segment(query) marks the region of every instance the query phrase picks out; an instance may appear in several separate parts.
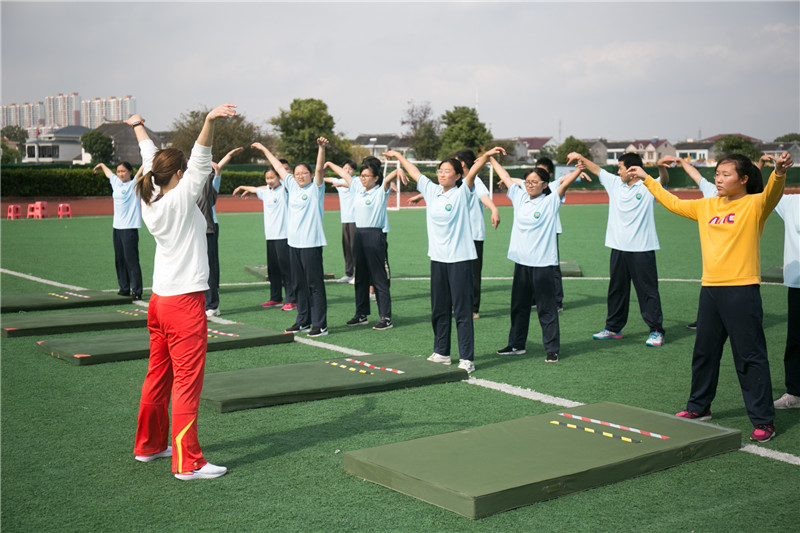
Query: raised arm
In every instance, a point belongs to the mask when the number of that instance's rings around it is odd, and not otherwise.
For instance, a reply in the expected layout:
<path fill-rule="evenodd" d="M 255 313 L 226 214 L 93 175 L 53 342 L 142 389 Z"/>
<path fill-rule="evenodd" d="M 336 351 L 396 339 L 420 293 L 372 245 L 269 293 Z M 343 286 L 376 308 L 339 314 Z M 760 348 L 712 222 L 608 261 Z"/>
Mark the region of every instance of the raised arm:
<path fill-rule="evenodd" d="M 777 162 L 774 156 L 764 154 L 759 158 L 758 162 L 754 163 L 756 167 L 761 171 L 765 165 L 774 164 Z"/>
<path fill-rule="evenodd" d="M 506 155 L 506 152 L 504 148 L 498 146 L 488 150 L 479 156 L 464 178 L 464 184 L 472 190 L 474 184 L 474 180 L 480 170 L 486 163 L 489 158 L 498 154 Z"/>
<path fill-rule="evenodd" d="M 244 185 L 236 187 L 231 195 L 236 196 L 239 192 L 241 195 L 241 197 L 245 197 L 248 194 L 256 194 L 258 187 Z"/>
<path fill-rule="evenodd" d="M 403 155 L 396 151 L 391 150 L 381 154 L 387 158 L 393 158 L 397 160 L 401 164 L 408 176 L 416 182 L 422 174 L 417 167 L 408 161 Z"/>
<path fill-rule="evenodd" d="M 236 106 L 233 104 L 224 104 L 212 110 L 208 113 L 200 133 L 198 136 L 196 143 L 201 146 L 209 147 L 213 145 L 214 125 L 214 121 L 218 118 L 225 117 L 236 116 Z"/>
<path fill-rule="evenodd" d="M 681 158 L 673 156 L 666 156 L 658 161 L 659 168 L 660 170 L 662 164 L 673 163 L 680 165 L 686 174 L 699 186 L 702 180 L 705 180 L 701 173 L 693 165 Z"/>
<path fill-rule="evenodd" d="M 506 186 L 506 188 L 510 189 L 512 184 L 517 184 L 507 171 L 499 164 L 499 162 L 492 157 L 490 157 L 489 160 L 496 174 L 498 179 Z"/>
<path fill-rule="evenodd" d="M 217 164 L 220 171 L 224 166 L 228 164 L 234 155 L 244 150 L 244 147 L 238 147 L 228 152 Z"/>
<path fill-rule="evenodd" d="M 282 175 L 281 171 L 284 167 L 280 160 L 266 148 L 263 144 L 259 142 L 251 143 L 251 148 L 259 150 L 263 153 L 274 170 L 279 179 L 283 181 L 285 174 Z"/>
<path fill-rule="evenodd" d="M 320 186 L 324 183 L 325 167 L 325 156 L 326 146 L 329 142 L 326 138 L 322 137 L 317 138 L 318 152 L 315 170 L 315 185 Z"/>
<path fill-rule="evenodd" d="M 137 114 L 133 114 L 124 121 L 126 123 L 132 127 L 137 139 L 137 143 L 144 141 L 150 140 L 146 130 L 144 127 L 144 120 L 141 116 Z"/>
<path fill-rule="evenodd" d="M 668 210 L 679 215 L 693 220 L 697 220 L 697 211 L 696 207 L 698 202 L 704 200 L 683 200 L 679 199 L 673 194 L 665 190 L 658 181 L 653 178 L 640 167 L 633 166 L 628 169 L 628 175 L 634 177 L 639 178 L 658 201 Z"/>
<path fill-rule="evenodd" d="M 342 168 L 334 163 L 330 162 L 324 162 L 324 168 L 333 170 L 337 175 L 347 183 L 347 187 L 351 185 L 352 176 L 348 173 Z M 325 181 L 333 184 L 333 178 L 324 178 Z"/>
<path fill-rule="evenodd" d="M 385 177 L 383 181 L 383 187 L 387 192 L 391 187 L 391 181 L 398 177 L 404 186 L 408 183 L 408 179 L 404 171 L 400 168 L 396 168 Z"/>
<path fill-rule="evenodd" d="M 665 188 L 669 181 L 669 175 L 668 168 L 672 167 L 676 162 L 674 156 L 665 156 L 657 161 L 657 165 L 659 176 L 660 182 Z"/>
<path fill-rule="evenodd" d="M 559 197 L 563 198 L 569 186 L 584 172 L 585 168 L 582 163 L 579 162 L 577 166 L 574 170 L 567 174 L 561 177 L 557 193 Z"/>
<path fill-rule="evenodd" d="M 113 173 L 105 164 L 101 163 L 100 163 L 93 168 L 93 173 L 96 174 L 99 169 L 103 171 L 104 174 L 107 179 L 110 179 L 113 174 Z"/>
<path fill-rule="evenodd" d="M 585 169 L 592 173 L 599 176 L 600 168 L 596 163 L 576 152 L 573 152 L 567 155 L 567 164 L 569 165 L 573 163 L 573 161 L 578 161 L 582 163 L 585 167 Z"/>

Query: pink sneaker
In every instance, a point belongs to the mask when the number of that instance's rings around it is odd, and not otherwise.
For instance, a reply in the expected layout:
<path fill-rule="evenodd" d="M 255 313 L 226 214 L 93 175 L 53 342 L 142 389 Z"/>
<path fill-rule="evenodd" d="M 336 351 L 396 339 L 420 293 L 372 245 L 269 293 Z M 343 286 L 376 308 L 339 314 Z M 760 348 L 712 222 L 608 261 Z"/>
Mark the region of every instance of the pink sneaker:
<path fill-rule="evenodd" d="M 275 301 L 271 300 L 261 304 L 262 308 L 266 308 L 279 307 L 282 305 L 282 301 Z"/>
<path fill-rule="evenodd" d="M 775 428 L 774 424 L 760 424 L 755 426 L 750 438 L 751 441 L 762 442 L 766 442 L 770 440 L 774 437 L 775 433 Z"/>
<path fill-rule="evenodd" d="M 281 308 L 281 310 L 285 311 L 289 311 L 296 310 L 296 306 L 297 307 L 295 303 L 285 303 Z"/>

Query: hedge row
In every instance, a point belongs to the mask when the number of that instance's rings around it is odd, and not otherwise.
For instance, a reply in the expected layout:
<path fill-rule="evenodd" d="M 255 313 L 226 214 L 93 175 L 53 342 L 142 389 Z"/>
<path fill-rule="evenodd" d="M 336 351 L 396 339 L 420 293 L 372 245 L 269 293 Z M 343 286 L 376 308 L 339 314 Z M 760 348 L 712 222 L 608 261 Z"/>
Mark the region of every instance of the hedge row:
<path fill-rule="evenodd" d="M 4 197 L 64 197 L 109 196 L 111 191 L 108 181 L 102 173 L 95 174 L 88 168 L 48 168 L 24 166 L 3 166 L 0 184 L 0 194 Z M 264 184 L 263 172 L 259 171 L 241 171 L 224 169 L 220 194 L 231 194 L 237 185 L 259 186 Z M 669 170 L 671 188 L 694 187 L 694 184 L 681 168 L 673 168 Z M 800 168 L 790 168 L 787 177 L 787 184 L 800 186 Z M 590 182 L 582 181 L 573 185 L 572 188 L 585 189 L 600 188 L 597 178 Z M 713 181 L 714 167 L 704 167 L 698 170 L 707 178 Z M 432 179 L 435 175 L 435 167 L 420 167 L 421 171 Z M 523 177 L 525 169 L 510 169 L 509 173 L 514 177 Z M 653 176 L 658 176 L 657 169 L 649 166 L 646 170 Z M 764 169 L 765 182 L 772 169 Z M 616 167 L 603 167 L 610 172 L 616 173 Z M 414 190 L 412 182 L 402 190 Z M 488 180 L 488 173 L 484 171 L 481 175 Z M 333 191 L 332 187 L 328 186 L 328 192 Z"/>

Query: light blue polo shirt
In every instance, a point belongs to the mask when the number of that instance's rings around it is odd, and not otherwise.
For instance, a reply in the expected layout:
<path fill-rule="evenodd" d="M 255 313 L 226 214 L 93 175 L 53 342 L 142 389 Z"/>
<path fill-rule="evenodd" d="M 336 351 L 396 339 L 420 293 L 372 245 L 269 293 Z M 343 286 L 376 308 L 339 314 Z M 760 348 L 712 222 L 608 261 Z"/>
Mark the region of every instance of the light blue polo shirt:
<path fill-rule="evenodd" d="M 422 174 L 417 180 L 417 190 L 422 194 L 427 206 L 426 211 L 426 217 L 428 237 L 428 255 L 431 260 L 444 263 L 452 263 L 473 260 L 477 258 L 469 216 L 470 201 L 473 195 L 469 188 L 465 186 L 452 188 L 445 193 L 442 186 L 435 184 Z"/>
<path fill-rule="evenodd" d="M 631 186 L 623 183 L 619 176 L 601 169 L 598 176 L 601 184 L 605 189 L 609 197 L 609 210 L 605 246 L 616 250 L 632 252 L 654 251 L 660 249 L 654 220 L 654 205 L 655 199 L 640 180 Z"/>
<path fill-rule="evenodd" d="M 718 191 L 715 184 L 704 178 L 699 181 L 698 187 L 702 194 L 704 198 L 717 197 Z"/>
<path fill-rule="evenodd" d="M 109 179 L 110 184 L 112 188 L 113 210 L 113 218 L 112 227 L 115 229 L 137 229 L 141 228 L 141 203 L 140 198 L 135 189 L 136 180 L 132 179 L 125 183 L 120 180 L 116 174 L 112 174 Z"/>
<path fill-rule="evenodd" d="M 256 189 L 256 195 L 263 202 L 264 231 L 266 240 L 288 239 L 287 226 L 287 218 L 288 202 L 286 190 L 282 184 L 274 189 L 269 187 Z"/>
<path fill-rule="evenodd" d="M 347 187 L 347 183 L 344 179 L 338 178 L 334 178 L 333 183 L 346 185 L 343 187 L 335 187 L 335 189 L 338 194 L 340 206 L 340 216 L 342 224 L 349 223 L 353 223 L 356 221 L 353 207 L 354 193 L 352 186 Z M 358 177 L 356 176 L 351 179 L 351 183 L 354 181 L 360 181 Z"/>
<path fill-rule="evenodd" d="M 212 186 L 218 194 L 220 189 L 221 183 L 221 175 L 215 175 L 212 181 Z M 211 206 L 212 214 L 212 219 L 215 224 L 219 223 L 218 222 L 214 205 Z"/>
<path fill-rule="evenodd" d="M 558 254 L 556 236 L 558 213 L 562 202 L 557 193 L 543 194 L 531 200 L 529 194 L 515 183 L 508 189 L 507 194 L 512 203 L 514 211 L 514 217 L 508 253 L 507 257 L 512 261 L 521 265 L 533 267 L 558 266 Z"/>
<path fill-rule="evenodd" d="M 288 193 L 288 224 L 287 233 L 289 246 L 296 248 L 309 248 L 327 245 L 323 229 L 324 195 L 325 188 L 323 184 L 318 186 L 313 181 L 305 187 L 301 188 L 291 174 L 287 174 L 283 181 L 284 186 Z"/>
<path fill-rule="evenodd" d="M 470 209 L 470 220 L 474 241 L 485 241 L 485 229 L 484 204 L 480 201 L 482 197 L 489 197 L 489 190 L 477 176 L 474 181 L 473 194 Z"/>
<path fill-rule="evenodd" d="M 386 207 L 387 203 L 388 193 L 384 188 L 382 184 L 377 184 L 368 191 L 364 187 L 359 178 L 354 178 L 351 182 L 350 187 L 353 193 L 353 206 L 356 228 L 384 228 L 387 223 Z"/>

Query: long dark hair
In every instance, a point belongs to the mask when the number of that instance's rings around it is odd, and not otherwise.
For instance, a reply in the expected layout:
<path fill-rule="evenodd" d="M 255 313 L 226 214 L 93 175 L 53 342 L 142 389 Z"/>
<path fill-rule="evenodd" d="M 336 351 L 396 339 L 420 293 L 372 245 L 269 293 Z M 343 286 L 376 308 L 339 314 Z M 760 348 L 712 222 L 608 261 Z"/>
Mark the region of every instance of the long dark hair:
<path fill-rule="evenodd" d="M 162 197 L 161 193 L 157 198 L 153 199 L 154 189 L 153 184 L 161 188 L 169 184 L 172 178 L 179 170 L 185 172 L 187 168 L 187 159 L 181 151 L 173 148 L 161 149 L 155 154 L 151 170 L 139 178 L 135 187 L 142 200 L 148 205 Z"/>
<path fill-rule="evenodd" d="M 548 183 L 551 181 L 550 175 L 544 168 L 536 167 L 532 169 L 525 173 L 524 177 L 525 181 L 532 173 L 539 177 L 541 181 Z M 542 193 L 544 195 L 548 195 L 552 192 L 549 187 L 545 187 Z"/>
<path fill-rule="evenodd" d="M 750 159 L 740 154 L 728 154 L 718 161 L 715 171 L 724 163 L 732 163 L 740 179 L 747 177 L 746 188 L 746 194 L 752 194 L 761 193 L 764 189 L 763 177 L 761 172 L 756 165 L 754 165 Z"/>

